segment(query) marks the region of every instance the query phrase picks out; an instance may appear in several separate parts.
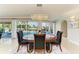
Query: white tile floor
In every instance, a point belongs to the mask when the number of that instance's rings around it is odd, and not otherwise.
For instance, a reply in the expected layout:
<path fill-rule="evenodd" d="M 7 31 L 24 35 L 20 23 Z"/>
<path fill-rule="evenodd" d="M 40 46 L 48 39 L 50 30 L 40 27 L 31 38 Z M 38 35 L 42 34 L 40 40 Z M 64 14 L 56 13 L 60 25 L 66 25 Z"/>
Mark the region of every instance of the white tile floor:
<path fill-rule="evenodd" d="M 47 54 L 68 54 L 71 53 L 67 50 L 63 48 L 63 52 L 61 52 L 59 48 L 54 46 L 54 47 L 51 53 L 44 52 Z M 27 53 L 27 49 L 28 48 L 24 47 L 20 49 L 18 53 L 16 51 L 15 54 L 28 54 L 30 53 Z M 34 50 L 32 53 L 29 54 L 33 54 L 34 54 Z M 40 53 L 38 53 L 38 54 L 42 54 Z M 37 55 L 37 51 L 36 53 Z"/>
<path fill-rule="evenodd" d="M 2 38 L 0 41 L 0 54 L 34 54 L 34 52 L 30 53 L 27 52 L 27 48 L 28 47 L 24 46 L 21 48 L 20 48 L 19 52 L 16 52 L 18 44 L 17 41 L 17 39 L 6 39 L 8 38 L 4 39 Z M 62 45 L 62 48 L 63 52 L 60 51 L 59 47 L 53 46 L 52 52 L 50 53 L 45 52 L 47 53 L 45 54 L 70 54 L 71 52 L 64 47 Z"/>

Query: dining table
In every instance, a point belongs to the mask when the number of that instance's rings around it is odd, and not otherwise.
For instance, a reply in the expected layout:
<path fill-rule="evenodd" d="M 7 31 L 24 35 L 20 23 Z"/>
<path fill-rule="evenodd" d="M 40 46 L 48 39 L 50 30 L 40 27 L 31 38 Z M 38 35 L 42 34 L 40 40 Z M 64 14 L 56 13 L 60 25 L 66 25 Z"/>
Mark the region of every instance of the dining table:
<path fill-rule="evenodd" d="M 46 34 L 45 41 L 45 42 L 49 42 L 50 44 L 54 39 L 55 41 L 56 36 L 52 34 Z M 34 42 L 34 35 L 32 34 L 28 35 L 24 35 L 23 38 L 23 39 L 27 39 L 29 43 L 32 42 Z"/>
<path fill-rule="evenodd" d="M 56 36 L 52 34 L 46 34 L 45 41 L 45 43 L 48 45 L 46 46 L 48 51 L 47 52 L 49 51 L 50 53 L 52 50 L 52 48 L 50 48 L 50 46 L 49 46 L 51 42 L 53 42 L 56 38 Z M 27 35 L 23 36 L 23 39 L 27 39 L 30 44 L 29 51 L 27 52 L 32 52 L 33 51 L 33 43 L 35 42 L 34 37 L 34 35 L 32 33 L 31 35 Z M 31 48 L 32 50 L 30 50 Z M 47 48 L 47 46 L 48 46 L 48 47 Z M 52 47 L 52 46 L 51 46 L 51 47 Z"/>

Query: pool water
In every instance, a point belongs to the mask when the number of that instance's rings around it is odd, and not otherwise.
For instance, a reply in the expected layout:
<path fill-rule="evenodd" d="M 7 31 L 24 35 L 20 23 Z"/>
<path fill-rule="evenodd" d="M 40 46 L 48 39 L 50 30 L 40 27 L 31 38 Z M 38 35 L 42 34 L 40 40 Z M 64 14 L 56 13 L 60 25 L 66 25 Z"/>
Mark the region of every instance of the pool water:
<path fill-rule="evenodd" d="M 11 38 L 11 32 L 3 32 L 2 34 L 2 38 Z"/>
<path fill-rule="evenodd" d="M 34 31 L 30 31 L 28 32 L 23 32 L 23 35 L 26 35 L 34 34 L 38 33 Z"/>
<path fill-rule="evenodd" d="M 11 38 L 11 32 L 4 32 L 3 31 L 1 39 L 2 38 Z M 33 31 L 29 31 L 27 32 L 23 32 L 23 36 L 28 35 L 35 34 L 39 32 Z M 50 32 L 46 32 L 45 34 L 52 34 Z"/>
<path fill-rule="evenodd" d="M 27 32 L 23 32 L 24 37 L 26 35 L 36 34 L 39 33 L 34 31 L 31 31 Z M 51 32 L 47 32 L 44 34 L 51 34 Z"/>

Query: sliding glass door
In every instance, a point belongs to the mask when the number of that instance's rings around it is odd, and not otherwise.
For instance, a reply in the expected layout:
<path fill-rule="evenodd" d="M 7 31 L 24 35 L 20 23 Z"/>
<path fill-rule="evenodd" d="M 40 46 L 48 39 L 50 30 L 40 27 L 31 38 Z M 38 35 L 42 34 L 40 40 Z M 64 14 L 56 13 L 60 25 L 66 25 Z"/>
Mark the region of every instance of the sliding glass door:
<path fill-rule="evenodd" d="M 50 22 L 46 22 L 42 21 L 44 22 L 40 21 L 42 22 L 38 21 L 18 21 L 17 24 L 17 31 L 22 30 L 23 30 L 24 34 L 25 35 L 30 34 L 28 35 L 36 33 L 40 30 L 45 31 L 46 34 L 54 34 L 56 29 L 55 26 L 57 24 Z"/>
<path fill-rule="evenodd" d="M 1 38 L 11 38 L 11 29 L 12 25 L 11 27 L 11 22 L 0 22 L 0 32 L 2 32 Z"/>

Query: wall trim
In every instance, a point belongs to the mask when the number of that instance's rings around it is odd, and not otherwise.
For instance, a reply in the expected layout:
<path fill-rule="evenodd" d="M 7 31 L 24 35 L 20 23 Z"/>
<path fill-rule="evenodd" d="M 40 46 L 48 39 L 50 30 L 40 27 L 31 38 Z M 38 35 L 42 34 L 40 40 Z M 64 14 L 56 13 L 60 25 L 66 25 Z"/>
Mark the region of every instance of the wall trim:
<path fill-rule="evenodd" d="M 68 40 L 71 42 L 76 45 L 79 45 L 79 43 L 72 40 Z"/>

